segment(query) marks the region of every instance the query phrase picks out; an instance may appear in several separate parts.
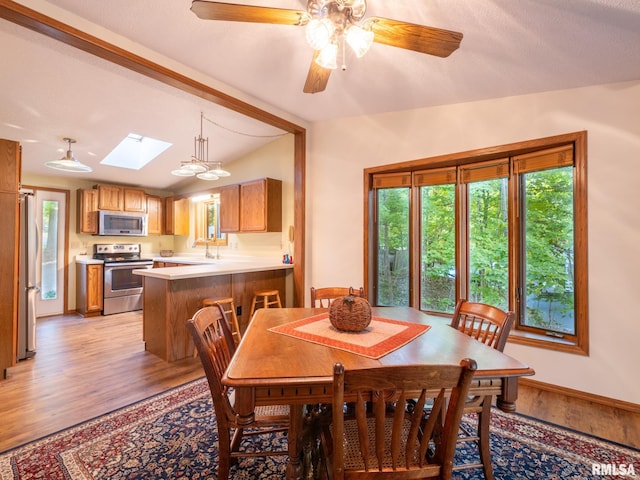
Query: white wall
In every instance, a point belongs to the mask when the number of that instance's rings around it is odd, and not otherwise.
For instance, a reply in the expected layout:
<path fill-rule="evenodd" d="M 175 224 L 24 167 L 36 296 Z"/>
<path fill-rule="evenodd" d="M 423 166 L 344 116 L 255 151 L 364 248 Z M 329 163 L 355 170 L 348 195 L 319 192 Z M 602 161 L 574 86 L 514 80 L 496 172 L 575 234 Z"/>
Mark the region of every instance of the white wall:
<path fill-rule="evenodd" d="M 534 367 L 536 380 L 640 404 L 640 386 L 634 369 L 640 360 L 640 324 L 635 303 L 640 291 L 640 258 L 637 254 L 640 243 L 640 174 L 640 81 L 629 82 L 369 116 L 340 119 L 314 124 L 310 131 L 307 167 L 307 258 L 306 285 L 361 285 L 363 281 L 363 168 L 505 144 L 584 130 L 588 132 L 589 307 L 590 353 L 589 357 L 512 344 L 507 345 L 505 352 Z"/>

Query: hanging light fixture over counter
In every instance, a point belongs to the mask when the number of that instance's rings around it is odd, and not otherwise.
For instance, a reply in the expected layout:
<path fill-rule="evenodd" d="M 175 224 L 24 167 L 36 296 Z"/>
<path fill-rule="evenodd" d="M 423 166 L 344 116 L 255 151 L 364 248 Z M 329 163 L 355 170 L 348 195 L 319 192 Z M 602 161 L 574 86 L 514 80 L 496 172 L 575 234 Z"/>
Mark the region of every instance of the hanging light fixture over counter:
<path fill-rule="evenodd" d="M 198 136 L 194 138 L 194 154 L 190 160 L 181 162 L 180 169 L 170 171 L 172 175 L 187 177 L 196 175 L 199 179 L 212 181 L 223 177 L 230 176 L 230 173 L 222 168 L 222 162 L 209 162 L 208 157 L 208 138 L 203 138 L 203 122 L 204 116 L 201 111 L 200 132 Z"/>
<path fill-rule="evenodd" d="M 64 141 L 68 142 L 68 147 L 65 156 L 57 160 L 46 162 L 45 165 L 50 168 L 62 171 L 71 172 L 92 172 L 93 170 L 91 167 L 80 162 L 74 157 L 71 148 L 71 144 L 76 142 L 76 140 L 69 138 L 63 138 Z"/>

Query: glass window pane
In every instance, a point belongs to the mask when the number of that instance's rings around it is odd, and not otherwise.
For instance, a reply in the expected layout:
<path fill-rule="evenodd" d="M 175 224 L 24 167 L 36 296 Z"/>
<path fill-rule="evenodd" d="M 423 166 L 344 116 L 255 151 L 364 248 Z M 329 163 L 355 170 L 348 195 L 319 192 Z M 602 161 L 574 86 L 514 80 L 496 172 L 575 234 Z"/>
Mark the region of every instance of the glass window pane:
<path fill-rule="evenodd" d="M 433 185 L 420 187 L 421 211 L 421 222 L 420 243 L 421 247 L 420 282 L 421 286 L 420 299 L 420 309 L 439 312 L 453 312 L 456 300 L 455 295 L 455 184 L 446 184 L 444 185 Z"/>
<path fill-rule="evenodd" d="M 47 300 L 56 299 L 58 295 L 57 275 L 58 267 L 57 261 L 58 255 L 58 247 L 57 243 L 58 235 L 58 201 L 44 200 L 42 203 L 42 228 L 43 226 L 41 249 L 42 253 L 41 278 L 41 286 L 40 295 L 42 300 Z"/>
<path fill-rule="evenodd" d="M 468 196 L 469 212 L 469 291 L 468 300 L 492 305 L 507 310 L 508 304 L 508 179 L 504 178 L 483 181 L 470 183 Z"/>
<path fill-rule="evenodd" d="M 376 189 L 377 201 L 377 215 L 378 263 L 376 285 L 377 296 L 376 304 L 382 306 L 409 306 L 409 188 Z"/>
<path fill-rule="evenodd" d="M 522 302 L 523 324 L 561 333 L 575 334 L 574 311 L 574 253 L 573 166 L 551 169 L 524 174 L 523 210 L 525 232 L 523 250 L 525 260 L 525 278 Z"/>

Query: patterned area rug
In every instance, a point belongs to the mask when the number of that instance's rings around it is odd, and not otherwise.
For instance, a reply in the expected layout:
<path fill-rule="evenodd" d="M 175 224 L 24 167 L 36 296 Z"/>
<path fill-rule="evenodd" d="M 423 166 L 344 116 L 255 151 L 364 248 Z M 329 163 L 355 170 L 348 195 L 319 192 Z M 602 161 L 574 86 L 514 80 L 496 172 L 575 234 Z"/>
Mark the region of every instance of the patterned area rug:
<path fill-rule="evenodd" d="M 216 425 L 207 383 L 201 379 L 122 409 L 20 447 L 0 454 L 0 480 L 113 479 L 216 479 L 218 458 Z M 640 477 L 640 451 L 603 441 L 514 414 L 507 414 L 494 410 L 492 417 L 491 436 L 495 479 L 611 479 Z M 284 479 L 286 456 L 269 459 L 242 459 L 231 470 L 231 479 Z M 475 470 L 454 472 L 454 479 L 483 479 L 482 472 Z M 286 438 L 280 434 L 251 441 L 286 443 Z M 465 451 L 461 457 L 473 455 L 471 451 Z M 248 442 L 244 447 L 252 448 Z"/>

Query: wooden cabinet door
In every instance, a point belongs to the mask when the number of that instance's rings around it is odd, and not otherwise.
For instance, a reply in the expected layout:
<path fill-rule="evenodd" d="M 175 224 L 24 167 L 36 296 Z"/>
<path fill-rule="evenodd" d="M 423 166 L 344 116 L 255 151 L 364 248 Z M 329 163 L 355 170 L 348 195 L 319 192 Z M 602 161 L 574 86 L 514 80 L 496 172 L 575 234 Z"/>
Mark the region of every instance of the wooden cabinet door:
<path fill-rule="evenodd" d="M 282 181 L 267 178 L 245 183 L 240 185 L 240 230 L 243 232 L 274 232 L 282 230 Z"/>
<path fill-rule="evenodd" d="M 141 212 L 143 213 L 147 211 L 146 195 L 144 191 L 139 189 L 123 188 L 123 210 L 131 212 Z"/>
<path fill-rule="evenodd" d="M 99 264 L 86 264 L 87 271 L 86 282 L 86 312 L 98 312 L 102 310 L 103 306 L 103 265 Z"/>
<path fill-rule="evenodd" d="M 175 200 L 174 197 L 166 197 L 164 200 L 164 234 L 173 235 L 174 231 L 174 204 Z"/>
<path fill-rule="evenodd" d="M 238 232 L 240 229 L 240 186 L 236 184 L 224 187 L 220 191 L 220 231 L 224 233 L 229 233 Z"/>
<path fill-rule="evenodd" d="M 150 195 L 146 197 L 146 210 L 148 214 L 148 235 L 157 235 L 162 234 L 163 222 L 163 201 L 160 197 Z"/>
<path fill-rule="evenodd" d="M 190 224 L 189 213 L 189 198 L 182 198 L 173 201 L 173 235 L 189 235 Z"/>
<path fill-rule="evenodd" d="M 241 231 L 246 232 L 259 232 L 266 231 L 266 183 L 263 179 L 257 181 L 240 184 L 241 208 L 240 223 Z"/>
<path fill-rule="evenodd" d="M 123 188 L 111 185 L 97 185 L 98 195 L 98 209 L 103 210 L 122 211 L 124 207 Z"/>
<path fill-rule="evenodd" d="M 79 189 L 77 192 L 77 233 L 90 234 L 98 234 L 98 191 L 94 189 Z"/>

